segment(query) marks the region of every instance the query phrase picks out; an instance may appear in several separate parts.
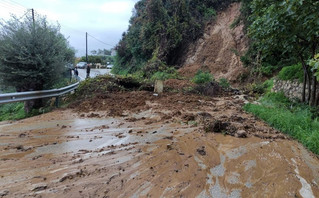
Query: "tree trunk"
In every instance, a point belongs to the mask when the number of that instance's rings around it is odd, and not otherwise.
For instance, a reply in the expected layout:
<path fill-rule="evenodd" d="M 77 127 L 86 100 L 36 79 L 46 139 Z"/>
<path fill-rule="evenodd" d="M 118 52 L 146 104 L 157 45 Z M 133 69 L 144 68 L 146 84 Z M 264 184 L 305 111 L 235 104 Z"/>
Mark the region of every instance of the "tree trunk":
<path fill-rule="evenodd" d="M 43 107 L 43 99 L 34 99 L 36 100 L 32 100 L 24 102 L 24 109 L 26 113 L 30 113 L 32 110 L 33 109 L 38 109 L 42 107 Z M 43 83 L 41 84 L 36 84 L 30 85 L 31 89 L 30 88 L 26 90 L 22 90 L 25 91 L 30 91 L 43 90 Z"/>
<path fill-rule="evenodd" d="M 310 106 L 311 101 L 311 97 L 312 83 L 311 84 L 312 80 L 310 76 L 307 80 L 308 88 L 308 92 L 307 101 Z"/>
<path fill-rule="evenodd" d="M 302 91 L 302 101 L 304 104 L 306 100 L 305 96 L 306 98 L 306 90 L 307 78 L 307 74 L 304 70 L 303 88 Z"/>
<path fill-rule="evenodd" d="M 303 67 L 304 73 L 307 78 L 305 79 L 304 80 L 304 85 L 303 85 L 305 89 L 306 84 L 308 84 L 308 93 L 307 100 L 308 104 L 310 103 L 311 95 L 311 78 L 309 74 L 308 67 L 306 63 L 302 54 L 300 52 L 299 57 L 300 59 Z"/>
<path fill-rule="evenodd" d="M 317 72 L 315 71 L 313 71 L 312 79 L 312 83 L 313 87 L 312 88 L 311 101 L 310 105 L 313 106 L 315 106 L 316 100 L 316 96 L 317 84 L 317 80 L 315 76 L 313 75 Z"/>

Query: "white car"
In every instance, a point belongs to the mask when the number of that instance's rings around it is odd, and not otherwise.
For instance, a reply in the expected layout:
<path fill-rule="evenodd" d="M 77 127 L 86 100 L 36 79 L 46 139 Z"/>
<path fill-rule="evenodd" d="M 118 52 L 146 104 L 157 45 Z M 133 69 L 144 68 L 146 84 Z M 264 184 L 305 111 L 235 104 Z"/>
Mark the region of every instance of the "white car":
<path fill-rule="evenodd" d="M 108 69 L 112 69 L 113 65 L 107 65 L 106 68 Z"/>
<path fill-rule="evenodd" d="M 87 64 L 87 62 L 80 62 L 76 65 L 78 69 L 79 68 L 82 69 L 86 68 Z"/>

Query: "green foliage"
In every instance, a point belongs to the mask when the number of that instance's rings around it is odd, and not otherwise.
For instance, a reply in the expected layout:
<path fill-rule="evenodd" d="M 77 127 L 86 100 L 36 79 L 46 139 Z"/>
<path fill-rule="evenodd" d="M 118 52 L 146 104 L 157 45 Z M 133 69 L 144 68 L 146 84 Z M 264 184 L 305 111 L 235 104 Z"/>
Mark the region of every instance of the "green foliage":
<path fill-rule="evenodd" d="M 256 57 L 258 53 L 262 56 L 258 58 L 263 62 L 268 62 L 273 65 L 272 60 L 277 60 L 276 62 L 286 59 L 290 59 L 296 63 L 296 57 L 302 62 L 312 55 L 313 46 L 318 43 L 319 39 L 318 35 L 319 29 L 319 13 L 317 8 L 319 7 L 319 1 L 315 0 L 311 0 L 307 1 L 303 0 L 272 0 L 268 1 L 260 0 L 253 0 L 250 2 L 246 0 L 250 7 L 250 13 L 249 20 L 250 24 L 249 29 L 249 35 L 252 41 L 251 49 L 251 57 Z"/>
<path fill-rule="evenodd" d="M 219 84 L 222 88 L 227 89 L 231 86 L 230 85 L 227 79 L 223 78 L 222 77 L 219 81 Z"/>
<path fill-rule="evenodd" d="M 271 65 L 269 64 L 265 63 L 261 66 L 260 70 L 262 71 L 260 71 L 262 75 L 263 74 L 265 76 L 272 76 L 274 73 L 278 68 L 279 67 Z"/>
<path fill-rule="evenodd" d="M 178 72 L 173 68 L 169 68 L 165 70 L 166 71 L 160 72 L 160 71 L 155 73 L 151 78 L 151 81 L 160 80 L 174 79 L 178 79 L 179 77 Z"/>
<path fill-rule="evenodd" d="M 24 110 L 24 103 L 9 103 L 11 104 L 6 104 L 0 105 L 0 121 L 9 120 L 17 120 L 22 119 L 27 117 L 27 115 Z"/>
<path fill-rule="evenodd" d="M 50 88 L 60 79 L 67 63 L 73 63 L 74 59 L 74 50 L 70 48 L 67 40 L 60 32 L 59 26 L 50 25 L 44 17 L 38 16 L 34 24 L 31 18 L 24 18 L 22 22 L 17 18 L 13 16 L 10 20 L 4 22 L 0 22 L 0 78 L 5 85 L 15 87 L 17 91 L 40 90 Z"/>
<path fill-rule="evenodd" d="M 212 74 L 208 72 L 204 72 L 200 70 L 196 73 L 196 74 L 192 80 L 192 82 L 196 83 L 197 84 L 203 84 L 213 81 L 214 79 Z"/>
<path fill-rule="evenodd" d="M 303 69 L 301 64 L 296 64 L 294 65 L 283 67 L 281 71 L 279 72 L 278 77 L 281 80 L 293 80 L 297 79 L 301 82 L 303 81 L 304 75 Z"/>
<path fill-rule="evenodd" d="M 240 59 L 244 66 L 247 67 L 251 64 L 251 60 L 248 55 L 244 55 L 246 56 L 241 56 Z"/>
<path fill-rule="evenodd" d="M 270 80 L 266 80 L 263 84 L 264 90 L 265 88 L 265 93 L 270 93 L 272 88 L 273 88 L 274 84 L 274 80 L 272 79 L 268 79 Z"/>
<path fill-rule="evenodd" d="M 232 29 L 236 28 L 240 23 L 241 19 L 242 18 L 238 17 L 231 23 L 230 28 Z"/>
<path fill-rule="evenodd" d="M 134 73 L 139 70 L 150 65 L 149 62 L 156 54 L 157 59 L 165 65 L 176 65 L 180 58 L 183 49 L 202 35 L 206 22 L 212 20 L 216 14 L 216 10 L 225 9 L 233 0 L 177 0 L 164 1 L 160 0 L 141 0 L 136 3 L 132 18 L 130 20 L 130 25 L 128 31 L 122 35 L 122 38 L 116 47 L 117 53 L 113 71 L 115 74 L 119 74 L 123 70 L 129 73 Z M 153 71 L 152 75 L 159 71 Z M 148 77 L 152 76 L 147 74 Z"/>
<path fill-rule="evenodd" d="M 272 126 L 277 129 L 285 133 L 298 140 L 309 149 L 315 153 L 319 155 L 319 125 L 318 118 L 313 121 L 313 115 L 311 110 L 309 106 L 302 105 L 290 102 L 282 93 L 270 93 L 260 100 L 261 104 L 262 105 L 248 104 L 243 107 L 247 112 L 251 112 L 258 117 L 264 120 Z"/>

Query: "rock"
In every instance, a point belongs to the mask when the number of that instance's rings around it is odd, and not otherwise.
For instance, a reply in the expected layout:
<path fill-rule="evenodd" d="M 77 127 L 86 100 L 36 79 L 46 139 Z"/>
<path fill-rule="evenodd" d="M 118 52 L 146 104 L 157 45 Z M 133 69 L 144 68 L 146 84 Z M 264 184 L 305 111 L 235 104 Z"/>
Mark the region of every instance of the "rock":
<path fill-rule="evenodd" d="M 247 136 L 247 132 L 243 130 L 238 130 L 235 135 L 237 137 L 242 138 L 246 138 Z"/>
<path fill-rule="evenodd" d="M 65 175 L 58 181 L 61 182 L 62 182 L 68 179 L 72 179 L 75 177 L 71 174 L 65 173 L 67 174 L 63 174 Z"/>
<path fill-rule="evenodd" d="M 42 183 L 43 184 L 36 184 L 34 188 L 31 190 L 35 192 L 40 191 L 47 189 L 47 185 Z"/>
<path fill-rule="evenodd" d="M 168 150 L 172 150 L 173 149 L 172 146 L 173 145 L 167 144 L 167 148 Z"/>
<path fill-rule="evenodd" d="M 205 147 L 204 146 L 201 148 L 197 149 L 197 151 L 200 155 L 205 156 L 206 154 Z"/>
<path fill-rule="evenodd" d="M 2 190 L 4 191 L 0 191 L 0 197 L 3 197 L 9 194 L 9 191 L 7 190 Z"/>

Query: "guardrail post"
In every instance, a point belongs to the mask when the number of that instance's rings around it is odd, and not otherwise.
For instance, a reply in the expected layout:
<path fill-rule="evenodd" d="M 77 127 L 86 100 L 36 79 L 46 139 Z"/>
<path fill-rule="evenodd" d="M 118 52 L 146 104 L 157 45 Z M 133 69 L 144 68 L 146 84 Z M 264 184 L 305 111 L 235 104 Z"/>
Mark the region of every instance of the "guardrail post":
<path fill-rule="evenodd" d="M 59 96 L 57 96 L 55 101 L 55 105 L 57 109 L 59 106 Z"/>

